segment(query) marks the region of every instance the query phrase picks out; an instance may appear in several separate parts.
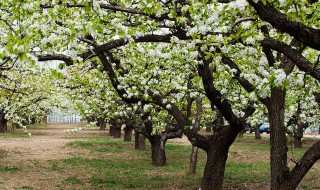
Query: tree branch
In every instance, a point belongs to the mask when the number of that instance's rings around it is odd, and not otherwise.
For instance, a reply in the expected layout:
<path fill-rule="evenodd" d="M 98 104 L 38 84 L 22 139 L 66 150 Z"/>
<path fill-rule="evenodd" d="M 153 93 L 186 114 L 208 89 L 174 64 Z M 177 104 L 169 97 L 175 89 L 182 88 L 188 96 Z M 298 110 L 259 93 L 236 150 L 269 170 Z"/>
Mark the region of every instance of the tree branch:
<path fill-rule="evenodd" d="M 305 72 L 309 75 L 310 75 L 319 81 L 320 81 L 320 68 L 314 68 L 312 63 L 301 54 L 298 50 L 294 49 L 290 46 L 284 43 L 276 41 L 270 38 L 265 38 L 265 39 L 261 41 L 262 45 L 270 48 L 282 53 L 289 59 L 294 62 L 297 67 L 301 70 Z"/>
<path fill-rule="evenodd" d="M 248 0 L 248 1 L 254 8 L 257 12 L 261 19 L 268 22 L 274 27 L 280 30 L 289 34 L 305 44 L 310 47 L 315 49 L 320 50 L 320 30 L 309 27 L 296 20 L 292 21 L 293 20 L 288 19 L 287 15 L 284 14 L 279 11 L 275 8 L 269 3 L 267 2 L 265 6 L 260 0 L 256 4 L 254 0 Z"/>

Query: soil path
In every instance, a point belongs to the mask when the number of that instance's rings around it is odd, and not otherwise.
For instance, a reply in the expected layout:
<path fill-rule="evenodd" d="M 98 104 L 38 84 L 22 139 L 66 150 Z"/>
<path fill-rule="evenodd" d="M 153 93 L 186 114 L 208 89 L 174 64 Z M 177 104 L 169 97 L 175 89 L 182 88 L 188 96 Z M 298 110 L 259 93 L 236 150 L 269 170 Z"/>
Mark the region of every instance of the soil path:
<path fill-rule="evenodd" d="M 70 148 L 64 146 L 73 140 L 74 134 L 67 133 L 63 130 L 70 129 L 75 129 L 81 127 L 81 123 L 50 123 L 45 127 L 41 127 L 38 129 L 29 130 L 31 131 L 31 137 L 24 138 L 0 139 L 0 148 L 6 152 L 5 159 L 16 159 L 18 155 L 22 155 L 18 157 L 19 161 L 24 160 L 36 159 L 40 160 L 59 159 L 68 157 L 77 150 Z"/>
<path fill-rule="evenodd" d="M 0 170 L 4 170 L 8 172 L 0 172 L 0 190 L 27 189 L 38 190 L 49 189 L 47 190 L 56 189 L 62 189 L 56 184 L 60 184 L 62 180 L 69 176 L 68 172 L 61 173 L 61 172 L 51 172 L 52 160 L 69 158 L 74 157 L 91 155 L 83 149 L 72 148 L 66 145 L 70 142 L 83 139 L 82 137 L 107 135 L 105 133 L 96 128 L 89 129 L 85 131 L 81 131 L 80 133 L 67 133 L 63 130 L 70 129 L 75 129 L 84 127 L 82 123 L 50 123 L 44 127 L 35 127 L 34 129 L 30 129 L 31 137 L 21 138 L 10 138 L 0 139 Z"/>

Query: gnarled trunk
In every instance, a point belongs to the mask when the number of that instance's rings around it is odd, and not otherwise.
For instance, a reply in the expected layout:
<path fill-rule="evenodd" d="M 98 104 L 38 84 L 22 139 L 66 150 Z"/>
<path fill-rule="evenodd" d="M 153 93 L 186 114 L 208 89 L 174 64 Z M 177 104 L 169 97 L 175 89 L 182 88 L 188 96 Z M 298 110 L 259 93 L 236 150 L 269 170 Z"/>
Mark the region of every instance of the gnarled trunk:
<path fill-rule="evenodd" d="M 132 137 L 132 128 L 127 125 L 123 130 L 124 130 L 124 141 L 131 141 Z"/>
<path fill-rule="evenodd" d="M 149 140 L 151 145 L 152 157 L 151 155 L 152 161 L 152 165 L 157 166 L 165 166 L 166 164 L 165 146 L 166 140 L 162 140 L 160 135 L 154 135 L 149 138 Z"/>
<path fill-rule="evenodd" d="M 219 134 L 210 138 L 209 148 L 206 151 L 207 155 L 207 159 L 206 164 L 204 171 L 201 187 L 202 190 L 218 190 L 222 189 L 223 185 L 224 175 L 226 162 L 228 157 L 228 152 L 230 147 L 235 140 L 240 131 L 236 130 L 229 126 L 224 128 L 223 131 L 218 132 Z"/>
<path fill-rule="evenodd" d="M 136 131 L 135 132 L 135 150 L 146 150 L 146 144 L 145 146 L 146 137 L 142 134 Z"/>
<path fill-rule="evenodd" d="M 219 138 L 215 137 L 210 140 L 211 141 L 210 146 L 208 150 L 206 150 L 207 156 L 207 160 L 206 165 L 204 171 L 201 187 L 202 190 L 218 190 L 222 189 L 223 185 L 224 175 L 226 162 L 228 157 L 228 152 L 229 148 L 232 144 L 240 131 L 233 130 L 230 126 L 228 129 L 224 129 L 220 134 L 218 134 Z"/>

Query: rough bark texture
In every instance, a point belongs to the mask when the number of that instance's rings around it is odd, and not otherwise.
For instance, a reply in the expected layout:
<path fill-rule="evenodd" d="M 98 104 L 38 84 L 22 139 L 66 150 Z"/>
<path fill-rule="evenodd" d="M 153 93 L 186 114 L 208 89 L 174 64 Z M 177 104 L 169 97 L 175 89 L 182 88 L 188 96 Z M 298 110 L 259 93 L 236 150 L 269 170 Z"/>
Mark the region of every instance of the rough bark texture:
<path fill-rule="evenodd" d="M 135 150 L 146 150 L 146 143 L 145 145 L 146 137 L 144 135 L 136 131 L 135 132 Z"/>
<path fill-rule="evenodd" d="M 194 146 L 192 146 L 192 149 L 190 159 L 189 170 L 189 174 L 195 174 L 196 172 L 198 153 L 198 147 Z"/>
<path fill-rule="evenodd" d="M 124 141 L 131 141 L 132 137 L 132 128 L 128 126 L 127 126 L 123 129 L 124 131 Z"/>
<path fill-rule="evenodd" d="M 289 173 L 289 169 L 287 165 L 287 150 L 288 152 L 287 143 L 286 132 L 284 124 L 285 100 L 285 92 L 279 88 L 271 88 L 271 98 L 270 105 L 268 109 L 269 113 L 270 131 L 270 136 L 271 158 L 271 190 L 277 190 L 282 189 L 282 186 L 287 178 Z"/>
<path fill-rule="evenodd" d="M 218 134 L 211 137 L 209 141 L 211 141 L 209 149 L 206 150 L 207 154 L 207 160 L 206 165 L 204 171 L 201 187 L 202 190 L 218 190 L 222 189 L 223 185 L 224 176 L 225 168 L 226 161 L 228 157 L 228 152 L 229 148 L 232 144 L 236 138 L 239 133 L 239 131 L 233 129 L 229 126 L 222 129 L 222 131 L 218 132 Z"/>
<path fill-rule="evenodd" d="M 291 20 L 291 18 L 277 10 L 271 3 L 268 3 L 264 4 L 263 2 L 259 1 L 257 3 L 253 0 L 248 0 L 249 3 L 254 7 L 261 19 L 268 22 L 274 27 L 278 29 L 283 32 L 285 32 L 289 34 L 294 37 L 308 46 L 318 50 L 320 50 L 320 34 L 319 29 L 314 29 L 316 28 L 309 27 L 300 22 L 295 19 L 296 20 Z"/>
<path fill-rule="evenodd" d="M 151 146 L 152 156 L 152 165 L 157 166 L 165 166 L 166 164 L 165 146 L 166 140 L 162 140 L 160 135 L 155 135 L 150 137 L 149 139 Z"/>
<path fill-rule="evenodd" d="M 7 120 L 5 119 L 5 115 L 0 109 L 0 133 L 3 133 L 7 132 Z"/>

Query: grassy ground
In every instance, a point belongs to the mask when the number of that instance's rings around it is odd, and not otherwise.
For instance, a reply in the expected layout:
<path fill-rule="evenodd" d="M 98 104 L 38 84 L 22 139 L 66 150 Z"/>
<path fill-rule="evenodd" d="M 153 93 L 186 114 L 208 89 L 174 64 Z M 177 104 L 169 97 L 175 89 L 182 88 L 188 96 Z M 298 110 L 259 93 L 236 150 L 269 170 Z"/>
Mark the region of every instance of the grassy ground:
<path fill-rule="evenodd" d="M 13 175 L 20 172 L 25 175 L 37 173 L 50 176 L 59 176 L 57 180 L 47 181 L 47 183 L 54 183 L 55 189 L 66 189 L 70 190 L 91 189 L 158 189 L 197 189 L 201 181 L 201 177 L 205 165 L 206 155 L 204 151 L 199 150 L 199 158 L 196 175 L 188 175 L 188 169 L 189 155 L 191 150 L 190 146 L 180 144 L 176 142 L 168 142 L 166 147 L 167 159 L 167 166 L 163 167 L 153 167 L 151 164 L 149 145 L 147 151 L 141 151 L 133 150 L 134 142 L 123 142 L 122 139 L 114 139 L 106 136 L 102 137 L 93 137 L 77 138 L 72 142 L 65 145 L 69 148 L 77 149 L 79 153 L 68 158 L 60 159 L 53 158 L 49 160 L 26 160 L 23 164 L 3 162 L 0 158 L 0 177 L 3 173 Z M 269 141 L 267 137 L 259 141 L 255 140 L 253 136 L 245 136 L 237 139 L 230 149 L 225 175 L 225 189 L 240 189 L 247 190 L 254 189 L 258 190 L 269 189 L 269 175 L 270 171 L 269 160 Z M 320 164 L 318 161 L 301 183 L 299 189 L 310 190 L 320 189 Z M 289 148 L 289 160 L 291 167 L 303 154 L 308 148 L 297 149 Z M 15 189 L 38 189 L 38 187 L 23 184 Z M 306 140 L 305 146 L 309 146 L 315 141 Z M 0 149 L 0 155 L 6 155 L 5 151 Z M 0 180 L 0 184 L 5 182 Z"/>
<path fill-rule="evenodd" d="M 73 157 L 73 158 L 52 161 L 52 170 L 63 172 L 72 170 L 74 174 L 63 181 L 59 186 L 63 189 L 80 189 L 86 184 L 94 189 L 129 189 L 133 188 L 144 189 L 196 189 L 199 185 L 201 181 L 201 175 L 203 171 L 206 157 L 205 152 L 199 151 L 199 161 L 196 175 L 188 175 L 188 168 L 189 154 L 191 147 L 168 143 L 166 147 L 168 164 L 166 167 L 155 167 L 151 166 L 150 151 L 138 151 L 132 150 L 133 144 L 119 140 L 106 137 L 92 138 L 85 141 L 76 141 L 69 144 L 68 146 L 87 149 L 94 155 L 94 158 Z M 257 141 L 251 137 L 244 137 L 237 140 L 237 142 L 231 147 L 227 164 L 225 176 L 226 183 L 225 187 L 229 189 L 253 189 L 251 188 L 263 189 L 268 188 L 270 167 L 269 164 L 269 152 L 268 139 Z M 320 173 L 319 169 L 313 168 L 302 183 L 303 189 L 320 189 L 320 186 L 318 177 Z M 306 149 L 290 149 L 290 159 L 297 159 L 302 156 Z"/>

